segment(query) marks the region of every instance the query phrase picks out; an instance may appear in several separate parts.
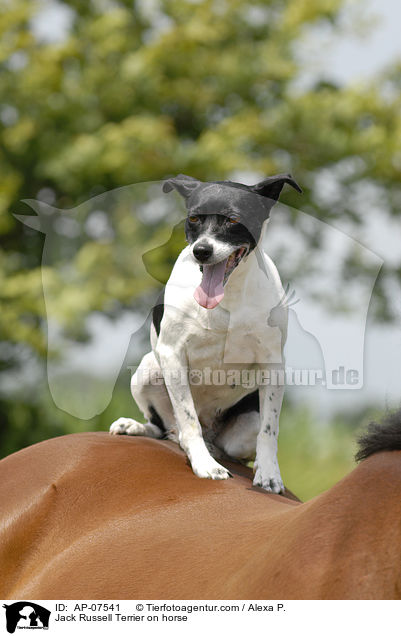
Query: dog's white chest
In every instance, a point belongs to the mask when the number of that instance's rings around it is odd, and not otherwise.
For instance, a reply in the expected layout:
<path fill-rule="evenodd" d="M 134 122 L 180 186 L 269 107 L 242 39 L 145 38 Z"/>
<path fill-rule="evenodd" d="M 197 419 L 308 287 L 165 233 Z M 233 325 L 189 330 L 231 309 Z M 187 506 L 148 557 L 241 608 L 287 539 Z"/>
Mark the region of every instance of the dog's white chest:
<path fill-rule="evenodd" d="M 186 351 L 189 369 L 200 369 L 207 365 L 215 369 L 225 368 L 229 365 L 239 365 L 247 367 L 257 364 L 267 364 L 281 361 L 281 333 L 279 329 L 268 326 L 266 317 L 262 312 L 258 314 L 255 321 L 246 320 L 244 316 L 228 312 L 220 307 L 213 310 L 216 314 L 213 320 L 208 320 L 206 325 L 194 320 L 188 328 Z"/>
<path fill-rule="evenodd" d="M 229 364 L 237 364 L 246 365 L 280 363 L 285 336 L 283 330 L 271 324 L 270 315 L 275 305 L 279 303 L 282 290 L 281 283 L 276 270 L 269 258 L 264 255 L 265 272 L 261 270 L 253 253 L 242 271 L 236 271 L 232 274 L 222 302 L 216 307 L 210 310 L 200 307 L 193 297 L 194 291 L 201 279 L 200 267 L 193 262 L 186 248 L 178 259 L 166 288 L 165 301 L 165 309 L 160 340 L 174 347 L 184 349 L 189 369 L 199 369 L 206 365 L 216 368 Z"/>
<path fill-rule="evenodd" d="M 215 414 L 228 408 L 257 387 L 256 382 L 242 382 L 243 373 L 253 372 L 272 363 L 282 363 L 283 334 L 280 329 L 268 324 L 271 309 L 280 300 L 280 288 L 272 276 L 260 276 L 257 268 L 254 275 L 247 277 L 245 286 L 239 275 L 237 282 L 234 276 L 222 302 L 212 310 L 201 308 L 192 296 L 201 276 L 199 267 L 186 260 L 184 251 L 182 263 L 178 262 L 166 289 L 164 314 L 156 351 L 164 347 L 181 356 L 180 364 L 185 366 L 188 374 L 193 402 L 202 424 L 207 425 L 215 420 Z"/>

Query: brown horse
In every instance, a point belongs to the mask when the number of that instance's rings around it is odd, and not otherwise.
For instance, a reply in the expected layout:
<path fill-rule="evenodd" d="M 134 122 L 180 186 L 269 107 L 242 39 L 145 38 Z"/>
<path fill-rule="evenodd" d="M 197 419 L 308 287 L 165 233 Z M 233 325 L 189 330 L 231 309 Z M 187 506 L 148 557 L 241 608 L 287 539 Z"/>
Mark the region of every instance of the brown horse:
<path fill-rule="evenodd" d="M 235 477 L 227 481 L 210 481 L 197 478 L 187 464 L 185 456 L 174 443 L 144 438 L 112 437 L 105 433 L 84 433 L 55 438 L 29 447 L 0 461 L 0 598 L 66 599 L 161 599 L 392 599 L 401 597 L 401 453 L 391 449 L 400 448 L 400 416 L 378 434 L 374 430 L 365 441 L 360 457 L 368 456 L 347 476 L 328 491 L 305 503 L 254 488 L 247 470 L 231 464 Z"/>

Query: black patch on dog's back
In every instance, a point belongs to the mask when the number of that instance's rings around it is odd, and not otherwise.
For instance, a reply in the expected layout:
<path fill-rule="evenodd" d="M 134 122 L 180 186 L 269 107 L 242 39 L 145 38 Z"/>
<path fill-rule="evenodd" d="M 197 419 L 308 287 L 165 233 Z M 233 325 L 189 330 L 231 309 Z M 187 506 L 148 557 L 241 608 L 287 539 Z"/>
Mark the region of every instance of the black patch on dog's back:
<path fill-rule="evenodd" d="M 224 421 L 226 421 L 232 417 L 245 413 L 253 412 L 254 411 L 259 412 L 260 408 L 259 403 L 259 391 L 255 389 L 255 391 L 247 395 L 232 406 L 223 413 L 222 412 L 221 419 Z"/>
<path fill-rule="evenodd" d="M 158 337 L 160 333 L 160 327 L 161 323 L 164 313 L 164 288 L 158 298 L 157 303 L 154 307 L 152 314 L 152 321 L 156 331 Z"/>
<path fill-rule="evenodd" d="M 355 460 L 358 462 L 365 459 L 374 454 L 382 451 L 401 450 L 401 409 L 388 415 L 383 419 L 381 425 L 373 421 L 369 426 L 367 432 L 360 437 L 358 441 L 359 446 L 359 450 L 355 456 Z"/>
<path fill-rule="evenodd" d="M 149 409 L 149 421 L 160 429 L 163 434 L 163 438 L 167 438 L 167 430 L 162 419 L 156 410 L 152 405 L 150 405 L 148 411 Z"/>

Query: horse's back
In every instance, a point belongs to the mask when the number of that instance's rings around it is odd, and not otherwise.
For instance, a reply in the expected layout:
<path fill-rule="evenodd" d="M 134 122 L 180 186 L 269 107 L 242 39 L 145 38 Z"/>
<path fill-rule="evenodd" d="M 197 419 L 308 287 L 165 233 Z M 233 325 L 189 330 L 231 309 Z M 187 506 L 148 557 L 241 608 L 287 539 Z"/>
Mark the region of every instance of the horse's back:
<path fill-rule="evenodd" d="M 151 598 L 180 599 L 229 598 L 393 598 L 397 595 L 400 567 L 401 458 L 398 452 L 381 453 L 367 460 L 329 491 L 304 504 L 254 489 L 250 477 L 238 475 L 227 481 L 202 480 L 193 475 L 184 455 L 174 443 L 144 438 L 116 437 L 101 433 L 84 433 L 52 439 L 25 449 L 0 462 L 0 560 L 2 567 L 0 594 L 3 598 Z"/>
<path fill-rule="evenodd" d="M 4 598 L 28 597 L 37 598 L 161 598 L 201 597 L 203 588 L 211 598 L 221 595 L 220 582 L 214 585 L 213 578 L 219 568 L 228 581 L 249 558 L 248 546 L 257 528 L 263 527 L 267 494 L 252 490 L 250 480 L 240 476 L 225 482 L 198 479 L 192 472 L 183 454 L 175 444 L 146 438 L 114 437 L 104 433 L 85 433 L 56 438 L 31 446 L 0 461 L 0 500 L 1 536 L 0 561 L 2 565 L 1 594 Z M 279 510 L 293 506 L 295 502 L 272 496 L 271 508 Z"/>

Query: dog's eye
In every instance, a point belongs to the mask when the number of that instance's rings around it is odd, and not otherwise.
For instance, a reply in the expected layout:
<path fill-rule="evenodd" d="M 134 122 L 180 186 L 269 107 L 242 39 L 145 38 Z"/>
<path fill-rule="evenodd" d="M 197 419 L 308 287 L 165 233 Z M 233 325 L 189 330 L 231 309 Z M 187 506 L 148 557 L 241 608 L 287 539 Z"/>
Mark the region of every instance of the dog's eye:
<path fill-rule="evenodd" d="M 195 215 L 192 215 L 188 217 L 188 219 L 191 223 L 195 223 L 199 221 L 199 217 Z"/>
<path fill-rule="evenodd" d="M 240 219 L 239 218 L 238 216 L 232 216 L 228 217 L 229 224 L 234 224 L 238 223 Z"/>

